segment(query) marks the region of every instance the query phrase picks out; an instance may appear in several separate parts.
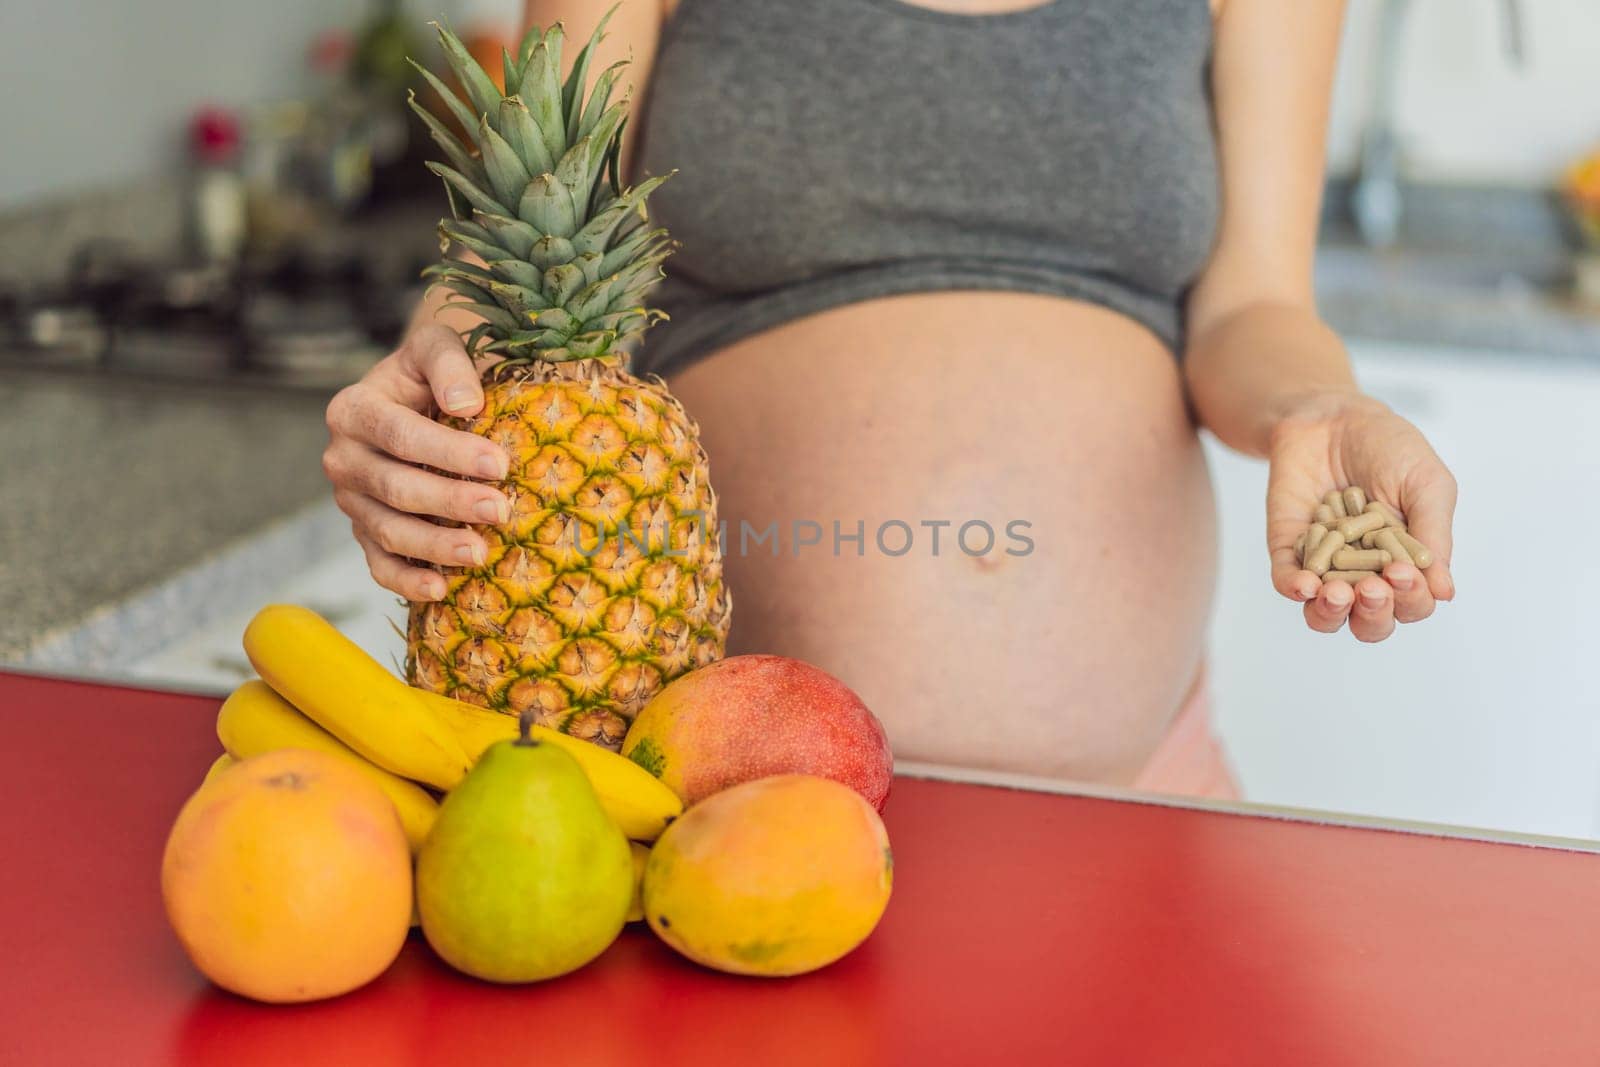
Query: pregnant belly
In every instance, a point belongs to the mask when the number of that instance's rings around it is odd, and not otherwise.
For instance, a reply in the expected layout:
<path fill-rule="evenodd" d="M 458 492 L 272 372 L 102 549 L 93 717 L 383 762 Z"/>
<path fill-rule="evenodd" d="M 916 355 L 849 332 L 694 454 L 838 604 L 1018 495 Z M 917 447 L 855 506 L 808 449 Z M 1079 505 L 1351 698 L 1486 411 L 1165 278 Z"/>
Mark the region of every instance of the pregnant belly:
<path fill-rule="evenodd" d="M 811 660 L 844 678 L 884 720 L 899 758 L 1129 784 L 1154 749 L 1198 669 L 1213 584 L 1215 529 L 1209 478 L 1172 358 L 1152 335 L 1116 313 L 1071 301 L 1023 294 L 942 293 L 892 297 L 822 313 L 740 342 L 688 368 L 670 384 L 701 426 L 727 532 L 728 575 L 736 599 L 730 652 L 770 651 Z"/>

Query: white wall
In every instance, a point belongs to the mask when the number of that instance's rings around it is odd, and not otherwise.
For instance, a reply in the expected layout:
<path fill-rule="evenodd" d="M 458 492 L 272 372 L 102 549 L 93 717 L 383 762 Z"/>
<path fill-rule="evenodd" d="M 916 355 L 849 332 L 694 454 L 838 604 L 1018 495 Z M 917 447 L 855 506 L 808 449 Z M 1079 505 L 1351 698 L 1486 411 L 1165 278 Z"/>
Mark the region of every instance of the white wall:
<path fill-rule="evenodd" d="M 303 94 L 307 83 L 305 56 L 309 42 L 322 29 L 356 26 L 377 5 L 371 0 L 0 0 L 0 207 L 171 169 L 181 157 L 186 119 L 202 102 L 236 106 Z M 449 0 L 411 0 L 408 6 L 419 22 L 457 7 Z"/>
<path fill-rule="evenodd" d="M 1408 176 L 1426 181 L 1547 186 L 1573 158 L 1600 144 L 1600 3 L 1595 0 L 1519 0 L 1525 56 L 1521 70 L 1508 61 L 1502 31 L 1505 0 L 1411 0 L 1402 40 L 1397 95 L 1403 165 Z M 1353 167 L 1371 98 L 1378 12 L 1384 0 L 1350 0 L 1330 132 L 1330 169 L 1343 174 Z"/>

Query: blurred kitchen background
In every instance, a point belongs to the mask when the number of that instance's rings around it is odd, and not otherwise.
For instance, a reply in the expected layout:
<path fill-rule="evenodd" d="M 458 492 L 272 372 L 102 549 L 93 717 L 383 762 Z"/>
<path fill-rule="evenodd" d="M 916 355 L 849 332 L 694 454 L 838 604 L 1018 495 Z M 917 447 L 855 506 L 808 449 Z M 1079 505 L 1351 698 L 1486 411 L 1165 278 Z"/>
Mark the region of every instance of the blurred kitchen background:
<path fill-rule="evenodd" d="M 373 585 L 321 478 L 322 408 L 331 392 L 389 350 L 417 293 L 416 272 L 434 254 L 439 192 L 418 161 L 427 151 L 401 104 L 412 77 L 402 55 L 432 56 L 424 21 L 442 15 L 492 56 L 515 29 L 515 0 L 210 0 L 0 0 L 0 144 L 0 573 L 0 666 L 226 691 L 247 671 L 236 641 L 251 610 L 273 597 L 313 604 L 385 660 L 397 653 L 395 600 Z M 1345 334 L 1364 384 L 1426 431 L 1462 483 L 1455 562 L 1460 600 L 1378 647 L 1311 634 L 1267 585 L 1260 530 L 1264 467 L 1211 449 L 1225 529 L 1213 665 L 1221 727 L 1250 798 L 1267 803 L 1550 835 L 1600 837 L 1600 561 L 1600 84 L 1600 5 L 1591 0 L 1352 0 L 1335 96 L 1319 285 L 1324 314 Z"/>

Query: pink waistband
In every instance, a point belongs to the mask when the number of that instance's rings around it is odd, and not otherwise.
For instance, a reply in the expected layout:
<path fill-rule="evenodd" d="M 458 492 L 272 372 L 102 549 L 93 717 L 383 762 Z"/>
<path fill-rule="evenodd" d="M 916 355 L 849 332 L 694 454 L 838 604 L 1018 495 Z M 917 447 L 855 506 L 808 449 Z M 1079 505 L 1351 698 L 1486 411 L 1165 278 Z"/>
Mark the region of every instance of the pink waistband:
<path fill-rule="evenodd" d="M 1206 666 L 1202 665 L 1187 696 L 1159 745 L 1133 784 L 1135 788 L 1154 792 L 1222 799 L 1239 799 L 1240 790 L 1222 747 L 1212 728 L 1212 705 Z"/>

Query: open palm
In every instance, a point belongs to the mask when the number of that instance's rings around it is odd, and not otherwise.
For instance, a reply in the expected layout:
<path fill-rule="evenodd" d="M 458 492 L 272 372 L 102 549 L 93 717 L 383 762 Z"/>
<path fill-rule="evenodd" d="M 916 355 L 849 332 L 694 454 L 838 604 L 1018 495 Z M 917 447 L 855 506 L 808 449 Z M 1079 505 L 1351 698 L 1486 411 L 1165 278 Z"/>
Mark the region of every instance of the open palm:
<path fill-rule="evenodd" d="M 1267 539 L 1274 587 L 1286 597 L 1303 603 L 1307 625 L 1320 632 L 1335 633 L 1348 621 L 1352 634 L 1361 641 L 1381 641 L 1393 632 L 1396 622 L 1415 622 L 1430 616 L 1437 601 L 1453 599 L 1455 587 L 1450 572 L 1453 516 L 1457 493 L 1455 479 L 1416 427 L 1375 400 L 1350 394 L 1284 420 L 1273 432 L 1268 456 Z M 1388 564 L 1381 577 L 1371 576 L 1352 585 L 1340 580 L 1324 582 L 1297 562 L 1293 545 L 1328 490 L 1361 485 L 1369 496 L 1401 511 L 1412 534 L 1431 549 L 1435 559 L 1425 571 L 1402 561 Z"/>

